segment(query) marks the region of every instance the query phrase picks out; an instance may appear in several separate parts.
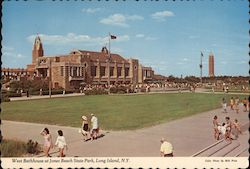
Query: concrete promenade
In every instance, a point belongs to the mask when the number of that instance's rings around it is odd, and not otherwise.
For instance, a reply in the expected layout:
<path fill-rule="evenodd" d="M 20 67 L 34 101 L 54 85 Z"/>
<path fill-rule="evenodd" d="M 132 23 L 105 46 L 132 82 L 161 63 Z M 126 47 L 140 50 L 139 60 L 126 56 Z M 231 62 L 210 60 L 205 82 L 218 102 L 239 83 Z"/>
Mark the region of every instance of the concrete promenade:
<path fill-rule="evenodd" d="M 7 121 L 3 120 L 1 127 L 3 137 L 8 138 L 22 140 L 27 142 L 28 138 L 43 144 L 43 137 L 39 134 L 43 127 L 49 128 L 53 138 L 53 142 L 55 142 L 57 135 L 57 130 L 62 129 L 69 148 L 66 152 L 66 156 L 95 157 L 110 157 L 114 156 L 121 157 L 159 157 L 160 139 L 163 137 L 173 144 L 174 148 L 174 156 L 190 156 L 202 149 L 214 143 L 212 120 L 214 115 L 217 115 L 220 123 L 225 121 L 225 117 L 229 116 L 233 121 L 236 117 L 242 125 L 249 122 L 248 116 L 248 112 L 242 112 L 242 106 L 240 106 L 240 113 L 238 114 L 228 109 L 228 113 L 222 113 L 222 109 L 218 109 L 202 113 L 185 118 L 177 120 L 151 127 L 132 131 L 101 131 L 101 133 L 105 135 L 97 140 L 84 142 L 82 135 L 78 133 L 78 128 L 50 125 L 19 122 Z M 244 131 L 244 138 L 249 138 L 249 133 Z M 57 148 L 53 148 L 51 152 L 57 151 Z M 52 154 L 52 156 L 56 156 L 58 154 Z M 79 120 L 79 127 L 81 125 Z"/>

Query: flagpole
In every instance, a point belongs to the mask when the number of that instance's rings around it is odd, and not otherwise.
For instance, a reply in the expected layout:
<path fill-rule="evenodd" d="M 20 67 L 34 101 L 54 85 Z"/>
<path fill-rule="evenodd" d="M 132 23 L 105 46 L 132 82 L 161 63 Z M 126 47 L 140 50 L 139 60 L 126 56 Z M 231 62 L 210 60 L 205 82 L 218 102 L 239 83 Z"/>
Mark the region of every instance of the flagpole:
<path fill-rule="evenodd" d="M 108 92 L 110 95 L 110 64 L 111 54 L 110 47 L 111 39 L 111 35 L 109 32 L 109 50 L 108 63 Z"/>
<path fill-rule="evenodd" d="M 200 64 L 200 81 L 202 85 L 202 61 L 203 53 L 201 51 Z"/>

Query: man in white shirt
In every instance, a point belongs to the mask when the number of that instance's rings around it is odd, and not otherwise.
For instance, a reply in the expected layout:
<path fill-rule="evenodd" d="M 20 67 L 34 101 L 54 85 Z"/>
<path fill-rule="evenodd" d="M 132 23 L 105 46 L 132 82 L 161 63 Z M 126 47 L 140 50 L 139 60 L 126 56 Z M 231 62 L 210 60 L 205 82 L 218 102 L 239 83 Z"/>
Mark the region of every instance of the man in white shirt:
<path fill-rule="evenodd" d="M 173 157 L 173 148 L 172 144 L 168 142 L 163 138 L 161 140 L 162 145 L 161 143 L 161 145 L 160 152 L 162 157 Z"/>
<path fill-rule="evenodd" d="M 91 136 L 92 140 L 95 139 L 97 139 L 98 131 L 99 133 L 98 121 L 97 117 L 93 114 L 91 114 L 91 125 L 92 123 Z"/>

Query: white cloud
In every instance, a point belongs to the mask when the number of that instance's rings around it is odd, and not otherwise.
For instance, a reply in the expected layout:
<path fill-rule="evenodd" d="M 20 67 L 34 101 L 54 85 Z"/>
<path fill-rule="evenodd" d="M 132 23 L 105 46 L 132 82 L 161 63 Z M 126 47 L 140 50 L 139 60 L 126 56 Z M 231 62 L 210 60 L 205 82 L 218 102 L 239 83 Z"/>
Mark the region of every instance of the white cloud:
<path fill-rule="evenodd" d="M 199 36 L 195 35 L 191 35 L 190 34 L 189 39 L 196 39 L 201 38 Z"/>
<path fill-rule="evenodd" d="M 146 40 L 157 40 L 159 38 L 149 36 L 144 39 Z"/>
<path fill-rule="evenodd" d="M 3 45 L 2 50 L 3 51 L 13 51 L 15 49 L 12 47 Z"/>
<path fill-rule="evenodd" d="M 86 8 L 88 9 L 84 8 L 83 7 L 82 12 L 90 13 L 92 13 L 90 14 L 95 13 L 101 10 L 100 8 Z"/>
<path fill-rule="evenodd" d="M 7 46 L 3 45 L 2 52 L 3 59 L 4 58 L 8 58 L 6 57 L 16 59 L 25 58 L 23 57 L 26 57 L 21 54 L 16 52 L 14 48 L 12 47 Z"/>
<path fill-rule="evenodd" d="M 221 61 L 221 64 L 226 65 L 227 63 L 227 61 Z"/>
<path fill-rule="evenodd" d="M 141 20 L 145 19 L 141 16 L 137 15 L 125 15 L 117 13 L 117 14 L 110 15 L 109 17 L 101 19 L 100 22 L 100 23 L 108 25 L 118 26 L 123 27 L 129 27 L 128 23 L 126 22 L 130 20 L 132 21 Z"/>
<path fill-rule="evenodd" d="M 187 58 L 183 58 L 183 61 L 188 61 L 188 59 Z"/>
<path fill-rule="evenodd" d="M 158 21 L 165 21 L 166 19 L 166 17 L 174 16 L 174 13 L 170 11 L 165 11 L 167 10 L 163 11 L 156 12 L 152 14 L 151 15 L 152 18 Z"/>
<path fill-rule="evenodd" d="M 134 37 L 141 38 L 145 37 L 145 35 L 143 34 L 136 34 L 136 36 Z"/>
<path fill-rule="evenodd" d="M 51 35 L 41 34 L 39 35 L 41 39 L 43 44 L 52 45 L 63 45 L 77 43 L 77 44 L 82 43 L 97 45 L 104 45 L 108 43 L 108 39 L 110 39 L 106 36 L 107 37 L 92 37 L 88 35 L 78 35 L 74 33 L 69 33 L 65 35 Z M 120 42 L 129 41 L 130 39 L 129 35 L 117 35 L 115 40 L 112 40 L 112 42 Z M 31 35 L 27 37 L 27 40 L 32 43 L 34 43 L 35 37 L 38 35 Z"/>

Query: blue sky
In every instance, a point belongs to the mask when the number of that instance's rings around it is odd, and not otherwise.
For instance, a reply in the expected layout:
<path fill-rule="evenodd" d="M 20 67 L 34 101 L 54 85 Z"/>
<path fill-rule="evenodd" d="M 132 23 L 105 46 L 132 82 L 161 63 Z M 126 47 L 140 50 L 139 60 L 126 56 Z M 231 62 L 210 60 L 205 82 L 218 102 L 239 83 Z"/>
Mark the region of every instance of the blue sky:
<path fill-rule="evenodd" d="M 143 65 L 152 67 L 157 74 L 178 76 L 199 75 L 200 52 L 202 51 L 204 55 L 203 62 L 203 74 L 208 77 L 208 56 L 211 51 L 214 55 L 215 59 L 215 75 L 240 75 L 247 76 L 249 68 L 248 44 L 249 40 L 248 33 L 248 2 L 239 0 L 237 1 L 221 1 L 203 0 L 194 2 L 182 1 L 174 2 L 168 1 L 148 2 L 140 1 L 121 1 L 117 2 L 95 1 L 81 1 L 57 2 L 49 1 L 45 2 L 37 1 L 3 2 L 2 31 L 2 67 L 21 67 L 25 68 L 27 64 L 31 63 L 32 58 L 31 54 L 35 36 L 39 34 L 42 40 L 45 55 L 67 54 L 73 49 L 100 51 L 103 46 L 108 44 L 107 37 L 109 32 L 117 36 L 117 40 L 112 40 L 111 45 L 111 52 L 119 54 L 127 58 L 137 58 Z"/>

